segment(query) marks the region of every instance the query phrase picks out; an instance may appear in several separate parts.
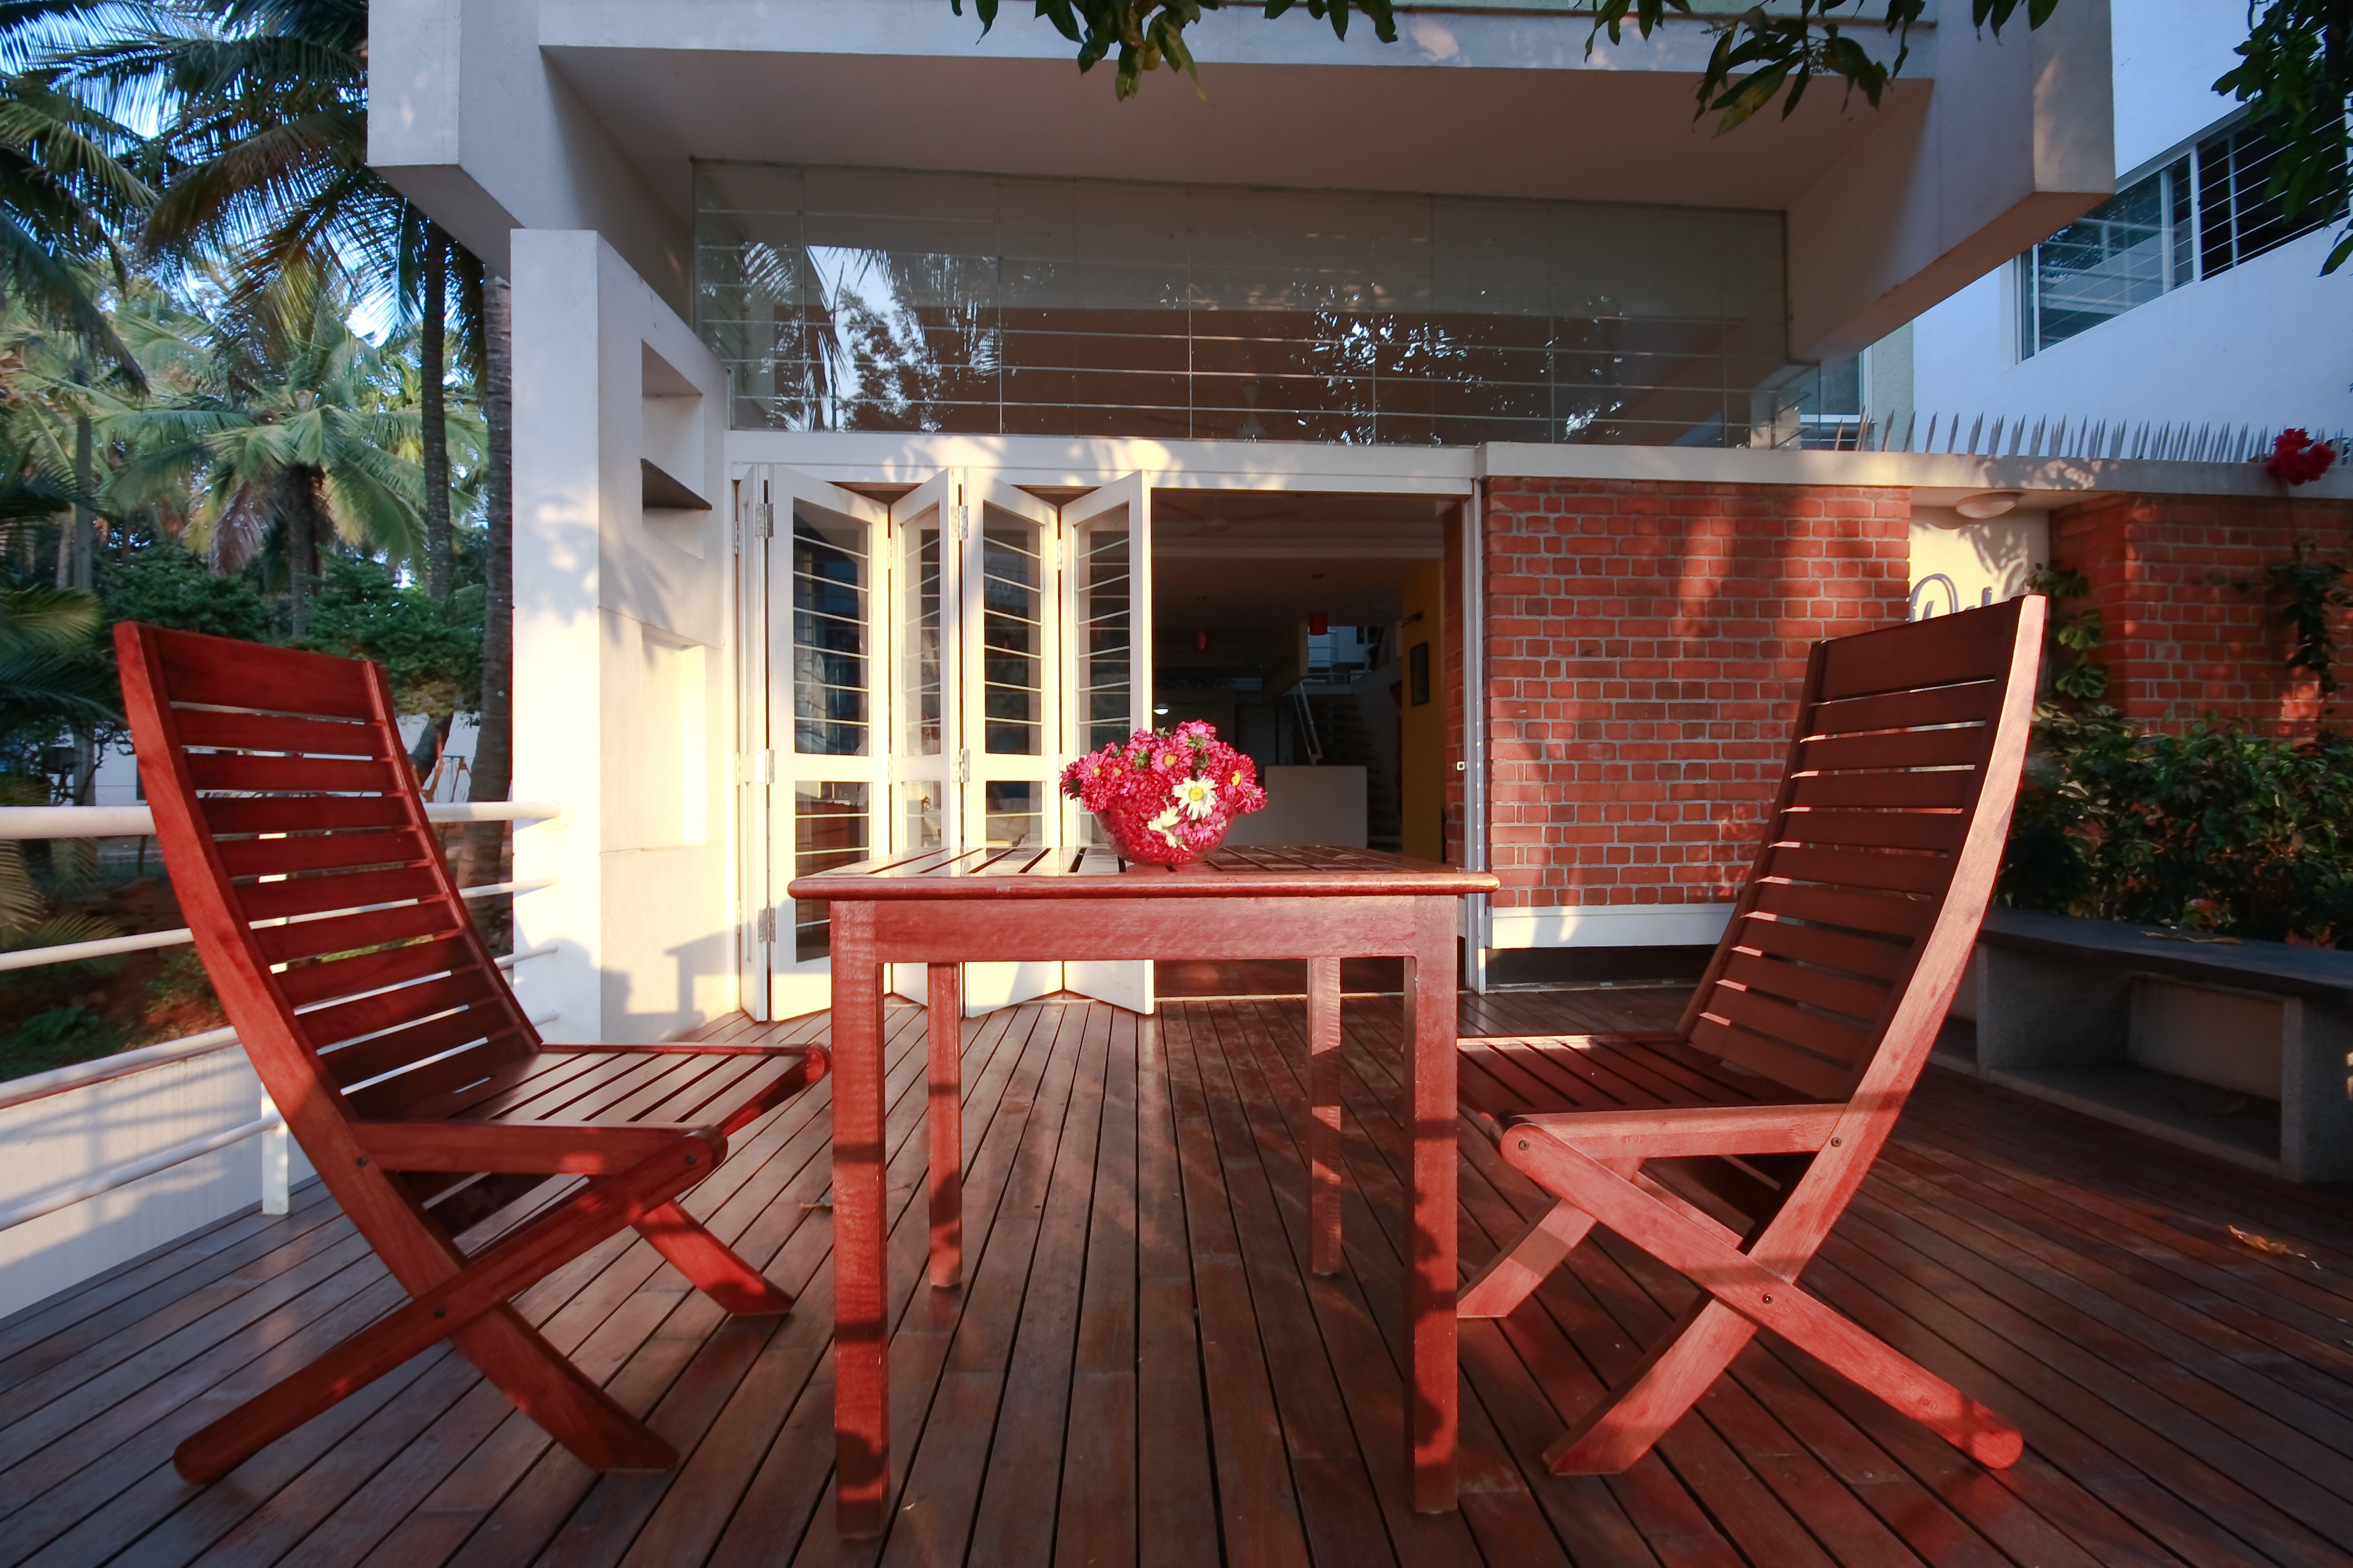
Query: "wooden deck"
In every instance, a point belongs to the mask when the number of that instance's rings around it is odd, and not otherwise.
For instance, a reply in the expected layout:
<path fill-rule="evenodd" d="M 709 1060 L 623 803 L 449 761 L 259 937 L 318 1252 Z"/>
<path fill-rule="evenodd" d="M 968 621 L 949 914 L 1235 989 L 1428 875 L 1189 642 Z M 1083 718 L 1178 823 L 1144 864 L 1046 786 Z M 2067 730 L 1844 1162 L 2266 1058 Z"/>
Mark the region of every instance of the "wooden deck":
<path fill-rule="evenodd" d="M 693 1205 L 803 1300 L 787 1320 L 730 1321 L 624 1237 L 523 1297 L 528 1315 L 689 1456 L 674 1475 L 596 1477 L 551 1445 L 447 1350 L 421 1358 L 208 1489 L 180 1483 L 167 1459 L 180 1436 L 391 1304 L 385 1275 L 313 1184 L 285 1219 L 233 1218 L 0 1324 L 0 1563 L 475 1563 L 1472 1564 L 2316 1563 L 2353 1557 L 2353 1205 L 2342 1192 L 2292 1189 L 1932 1069 L 1883 1161 L 1808 1279 L 1826 1300 L 2021 1425 L 2030 1450 L 2012 1471 L 1987 1473 L 1796 1353 L 1761 1342 L 1635 1470 L 1613 1479 L 1550 1478 L 1535 1456 L 1684 1300 L 1688 1287 L 1605 1240 L 1506 1321 L 1465 1325 L 1462 1510 L 1433 1519 L 1402 1511 L 1398 1361 L 1398 1131 L 1389 1120 L 1396 1000 L 1350 1001 L 1349 1270 L 1328 1280 L 1305 1275 L 1303 1002 L 1181 1001 L 1150 1023 L 1095 1004 L 1030 1004 L 967 1026 L 967 1287 L 922 1287 L 921 1014 L 892 1015 L 895 1510 L 884 1541 L 844 1548 L 830 1527 L 829 1270 L 823 1090 L 749 1131 Z M 1465 1000 L 1466 1033 L 1648 1026 L 1672 1018 L 1674 990 L 1581 990 Z M 1474 1136 L 1464 1143 L 1463 1255 L 1476 1267 L 1534 1198 Z M 786 1039 L 819 1033 L 821 1017 L 777 1027 Z"/>

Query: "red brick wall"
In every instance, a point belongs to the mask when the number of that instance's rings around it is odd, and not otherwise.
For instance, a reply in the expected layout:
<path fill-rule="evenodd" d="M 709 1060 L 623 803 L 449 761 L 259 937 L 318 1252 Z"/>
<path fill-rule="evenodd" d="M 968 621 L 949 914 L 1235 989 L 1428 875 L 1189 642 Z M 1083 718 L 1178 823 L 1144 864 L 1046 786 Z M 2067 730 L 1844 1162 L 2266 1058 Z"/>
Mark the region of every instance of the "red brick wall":
<path fill-rule="evenodd" d="M 1779 773 L 1810 642 L 1904 620 L 1908 609 L 1909 497 L 1906 490 L 1498 478 L 1486 482 L 1487 664 L 1493 860 L 1505 906 L 1659 904 L 1725 900 L 1750 862 L 1755 834 Z"/>
<path fill-rule="evenodd" d="M 2263 586 L 2264 567 L 2289 559 L 2299 538 L 2312 539 L 2318 557 L 2340 562 L 2353 557 L 2353 503 L 2263 498 L 2129 495 L 2086 502 L 2052 514 L 2052 547 L 2056 559 L 2083 572 L 2092 584 L 2089 598 L 2056 606 L 2063 612 L 2094 607 L 2102 613 L 2104 641 L 2093 656 L 2110 668 L 2109 700 L 2135 719 L 2187 721 L 2210 714 L 2249 721 L 2278 734 L 2309 735 L 2320 713 L 2316 682 L 2287 669 L 2290 637 L 2279 618 L 2280 600 Z M 2340 696 L 2335 717 L 2342 723 L 2348 705 Z"/>

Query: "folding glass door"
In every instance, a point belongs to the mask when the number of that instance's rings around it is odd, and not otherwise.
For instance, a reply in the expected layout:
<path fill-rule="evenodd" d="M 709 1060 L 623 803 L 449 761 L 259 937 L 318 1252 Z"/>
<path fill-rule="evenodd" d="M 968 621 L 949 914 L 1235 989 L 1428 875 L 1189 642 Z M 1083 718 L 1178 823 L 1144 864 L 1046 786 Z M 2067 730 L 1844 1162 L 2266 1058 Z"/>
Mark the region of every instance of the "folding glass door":
<path fill-rule="evenodd" d="M 1092 820 L 1057 795 L 1057 776 L 1071 757 L 1149 721 L 1148 489 L 1134 475 L 1057 507 L 979 472 L 937 474 L 889 506 L 782 468 L 758 467 L 738 480 L 741 621 L 746 627 L 742 751 L 744 996 L 786 1017 L 828 1005 L 829 930 L 823 905 L 795 907 L 782 896 L 791 877 L 877 855 L 940 847 L 1056 848 L 1089 841 Z M 967 965 L 966 1005 L 975 1012 L 1068 987 L 1145 1012 L 1152 1006 L 1149 965 L 1046 963 Z M 922 973 L 894 971 L 891 988 L 921 999 Z"/>

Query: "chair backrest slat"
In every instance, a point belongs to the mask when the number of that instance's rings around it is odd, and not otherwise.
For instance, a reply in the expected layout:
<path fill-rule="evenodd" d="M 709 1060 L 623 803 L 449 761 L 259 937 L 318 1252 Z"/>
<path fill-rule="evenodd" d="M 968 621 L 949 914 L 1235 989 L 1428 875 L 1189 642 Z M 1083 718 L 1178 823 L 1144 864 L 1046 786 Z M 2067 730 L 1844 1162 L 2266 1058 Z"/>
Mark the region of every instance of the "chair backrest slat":
<path fill-rule="evenodd" d="M 130 718 L 168 865 L 205 961 L 265 1085 L 311 1149 L 324 1119 L 366 1119 L 449 1090 L 531 1053 L 539 1042 L 480 941 L 450 877 L 438 835 L 427 821 L 380 672 L 364 663 L 127 624 L 117 628 Z"/>
<path fill-rule="evenodd" d="M 2040 644 L 2043 601 L 2029 595 L 2000 606 L 1822 643 L 1815 649 L 1776 807 L 1722 942 L 1684 1017 L 1683 1033 L 1694 1045 L 1809 1097 L 1835 1100 L 1849 1097 L 1885 1045 L 1902 1003 L 1917 984 L 1947 984 L 1952 976 L 1923 976 L 1920 959 L 1964 866 L 1997 854 L 2014 786 L 1992 776 L 2000 755 L 2013 773 L 2032 679 L 2020 688 L 2019 648 Z"/>

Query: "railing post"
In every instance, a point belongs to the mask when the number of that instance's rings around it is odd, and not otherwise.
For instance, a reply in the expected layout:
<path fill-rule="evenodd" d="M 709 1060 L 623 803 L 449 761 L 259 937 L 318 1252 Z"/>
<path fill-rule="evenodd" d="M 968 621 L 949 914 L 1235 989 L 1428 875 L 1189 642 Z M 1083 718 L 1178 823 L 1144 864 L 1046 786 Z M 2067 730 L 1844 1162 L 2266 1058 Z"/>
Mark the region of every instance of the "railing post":
<path fill-rule="evenodd" d="M 259 1137 L 260 1164 L 260 1209 L 265 1215 L 284 1215 L 290 1211 L 290 1134 L 266 1089 L 260 1092 L 260 1110 L 263 1117 L 271 1119 L 274 1124 Z"/>

